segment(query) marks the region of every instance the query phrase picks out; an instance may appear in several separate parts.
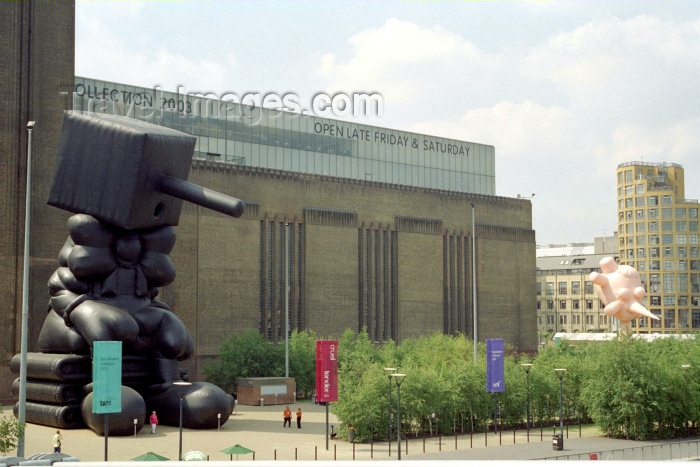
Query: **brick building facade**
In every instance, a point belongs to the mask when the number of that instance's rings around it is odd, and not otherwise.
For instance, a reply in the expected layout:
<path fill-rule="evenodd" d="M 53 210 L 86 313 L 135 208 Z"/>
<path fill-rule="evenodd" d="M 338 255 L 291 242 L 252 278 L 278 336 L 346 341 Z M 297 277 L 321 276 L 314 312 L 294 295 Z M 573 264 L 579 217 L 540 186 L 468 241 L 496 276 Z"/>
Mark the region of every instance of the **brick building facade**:
<path fill-rule="evenodd" d="M 535 243 L 530 200 L 271 169 L 233 163 L 195 160 L 189 179 L 193 182 L 245 200 L 247 213 L 235 220 L 185 202 L 172 257 L 178 274 L 176 281 L 162 291 L 160 298 L 172 307 L 188 327 L 195 341 L 195 357 L 182 365 L 198 380 L 207 361 L 216 357 L 221 342 L 233 332 L 255 327 L 271 342 L 282 339 L 284 310 L 288 306 L 292 329 L 311 329 L 324 338 L 338 337 L 346 329 L 367 329 L 372 341 L 400 340 L 435 332 L 472 334 L 472 237 L 476 237 L 476 279 L 479 340 L 502 338 L 517 351 L 536 350 Z M 0 292 L 5 299 L 0 318 L 9 337 L 0 341 L 0 400 L 11 399 L 9 360 L 20 351 L 27 139 L 26 122 L 34 120 L 29 298 L 29 351 L 35 350 L 48 299 L 46 283 L 57 266 L 57 255 L 67 236 L 66 221 L 70 214 L 46 205 L 60 131 L 62 111 L 71 108 L 74 88 L 74 4 L 70 2 L 8 2 L 0 5 L 0 31 L 4 40 L 0 47 L 0 77 L 5 85 L 0 92 L 0 149 L 6 157 L 0 158 Z M 289 284 L 289 305 L 283 294 Z"/>

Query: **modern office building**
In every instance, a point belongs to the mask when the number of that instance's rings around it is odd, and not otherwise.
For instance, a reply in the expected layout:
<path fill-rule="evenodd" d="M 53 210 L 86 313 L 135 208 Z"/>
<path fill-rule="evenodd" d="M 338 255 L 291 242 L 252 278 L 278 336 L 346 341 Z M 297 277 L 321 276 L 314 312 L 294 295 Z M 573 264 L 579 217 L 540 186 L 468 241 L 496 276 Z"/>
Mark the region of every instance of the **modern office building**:
<path fill-rule="evenodd" d="M 67 235 L 66 221 L 71 214 L 47 205 L 63 110 L 118 113 L 184 131 L 198 137 L 189 181 L 244 200 L 246 213 L 237 220 L 185 202 L 176 232 L 178 238 L 171 255 L 178 276 L 174 283 L 162 289 L 159 298 L 174 309 L 194 337 L 195 357 L 182 364 L 194 380 L 201 378 L 204 365 L 218 354 L 222 341 L 232 333 L 254 327 L 273 343 L 283 339 L 288 316 L 290 329 L 312 330 L 321 338 L 336 338 L 345 330 L 366 330 L 373 342 L 396 341 L 437 332 L 472 336 L 476 327 L 478 339 L 503 338 L 510 349 L 526 352 L 536 350 L 535 241 L 530 200 L 495 196 L 495 150 L 492 146 L 229 103 L 221 100 L 73 76 L 74 11 L 72 2 L 10 2 L 0 17 L 0 29 L 8 40 L 1 43 L 3 89 L 2 121 L 0 148 L 9 156 L 0 160 L 3 196 L 0 253 L 3 295 L 8 299 L 0 314 L 13 339 L 0 340 L 0 400 L 10 397 L 9 359 L 20 350 L 27 143 L 27 121 L 35 121 L 30 199 L 29 350 L 34 351 L 46 312 L 47 281 L 57 266 L 57 257 Z"/>
<path fill-rule="evenodd" d="M 635 267 L 639 273 L 647 293 L 644 305 L 661 320 L 641 319 L 631 322 L 637 333 L 651 333 L 680 334 L 700 330 L 700 237 L 698 213 L 700 205 L 696 199 L 686 199 L 683 167 L 674 163 L 635 162 L 621 163 L 617 168 L 617 200 L 619 247 L 620 262 Z"/>

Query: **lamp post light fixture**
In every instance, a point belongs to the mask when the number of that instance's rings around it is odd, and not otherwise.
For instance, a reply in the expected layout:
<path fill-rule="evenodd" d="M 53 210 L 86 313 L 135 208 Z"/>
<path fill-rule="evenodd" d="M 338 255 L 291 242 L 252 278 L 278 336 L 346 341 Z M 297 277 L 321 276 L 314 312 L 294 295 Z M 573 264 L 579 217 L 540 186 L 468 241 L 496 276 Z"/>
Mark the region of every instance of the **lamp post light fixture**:
<path fill-rule="evenodd" d="M 403 381 L 406 375 L 402 374 L 395 373 L 390 376 L 396 379 L 397 389 L 397 444 L 398 460 L 401 460 L 401 429 L 400 422 L 401 424 L 400 413 L 400 409 L 401 405 L 400 398 L 400 388 Z"/>
<path fill-rule="evenodd" d="M 560 433 L 562 445 L 563 445 L 563 437 L 564 433 L 563 428 L 563 379 L 564 375 L 567 370 L 562 368 L 556 368 L 554 370 L 560 382 L 560 393 L 559 397 L 560 413 Z"/>
<path fill-rule="evenodd" d="M 393 375 L 397 369 L 392 367 L 388 367 L 383 369 L 387 375 L 389 384 L 388 401 L 388 450 L 389 458 L 391 455 L 392 427 L 392 399 L 391 395 L 392 391 L 391 380 Z M 400 445 L 399 448 L 400 451 Z"/>
<path fill-rule="evenodd" d="M 529 374 L 532 364 L 530 363 L 523 363 L 522 365 L 526 373 L 526 386 L 527 402 L 526 406 L 527 416 L 527 439 L 529 443 L 530 420 L 530 403 L 529 380 Z"/>
<path fill-rule="evenodd" d="M 684 371 L 685 375 L 685 402 L 684 406 L 687 407 L 689 406 L 688 400 L 689 396 L 688 391 L 688 384 L 687 373 L 692 365 L 689 364 L 682 364 L 681 367 Z M 690 433 L 688 419 L 690 414 L 687 412 L 685 416 L 686 420 L 685 422 L 686 426 L 686 437 L 689 437 Z"/>
<path fill-rule="evenodd" d="M 183 394 L 187 387 L 191 386 L 193 384 L 191 382 L 183 381 L 176 381 L 172 384 L 174 384 L 178 392 L 179 398 L 179 449 L 178 460 L 182 460 L 182 443 L 183 421 Z"/>

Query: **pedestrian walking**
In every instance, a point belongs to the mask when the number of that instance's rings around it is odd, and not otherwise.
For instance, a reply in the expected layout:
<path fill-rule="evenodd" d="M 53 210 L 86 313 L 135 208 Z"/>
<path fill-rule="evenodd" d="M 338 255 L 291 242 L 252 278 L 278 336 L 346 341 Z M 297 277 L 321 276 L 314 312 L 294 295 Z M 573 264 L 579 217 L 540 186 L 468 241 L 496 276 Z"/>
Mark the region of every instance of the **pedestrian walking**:
<path fill-rule="evenodd" d="M 158 424 L 158 419 L 156 411 L 153 411 L 150 417 L 151 433 L 154 434 L 156 433 L 156 428 Z"/>
<path fill-rule="evenodd" d="M 283 427 L 287 427 L 287 426 L 291 427 L 291 422 L 292 414 L 290 409 L 287 405 L 284 410 L 283 415 L 284 420 Z"/>
<path fill-rule="evenodd" d="M 57 453 L 61 453 L 62 437 L 60 430 L 57 430 L 55 435 L 54 435 L 52 440 L 54 451 L 52 452 Z"/>
<path fill-rule="evenodd" d="M 296 418 L 298 430 L 299 429 L 301 428 L 301 424 L 302 414 L 301 407 L 300 409 L 299 407 L 296 413 Z"/>

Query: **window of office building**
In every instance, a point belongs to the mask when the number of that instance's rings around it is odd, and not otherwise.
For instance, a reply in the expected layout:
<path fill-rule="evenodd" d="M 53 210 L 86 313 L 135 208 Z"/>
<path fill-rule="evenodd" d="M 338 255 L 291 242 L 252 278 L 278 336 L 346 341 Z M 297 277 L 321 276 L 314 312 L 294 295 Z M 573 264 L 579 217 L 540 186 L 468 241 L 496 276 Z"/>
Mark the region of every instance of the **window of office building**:
<path fill-rule="evenodd" d="M 580 281 L 572 281 L 572 294 L 574 295 L 578 295 L 581 293 L 580 286 L 581 285 Z"/>
<path fill-rule="evenodd" d="M 680 257 L 687 257 L 687 247 L 677 247 L 677 256 Z"/>
<path fill-rule="evenodd" d="M 646 224 L 641 222 L 640 223 L 636 223 L 636 232 L 639 233 L 644 233 L 646 230 Z"/>
<path fill-rule="evenodd" d="M 585 305 L 587 310 L 592 310 L 593 308 L 593 300 L 586 300 L 586 305 Z"/>
<path fill-rule="evenodd" d="M 673 309 L 668 309 L 664 311 L 664 327 L 667 328 L 671 328 L 675 327 L 675 310 Z"/>
<path fill-rule="evenodd" d="M 560 300 L 559 303 L 559 309 L 562 310 L 566 310 L 567 308 L 567 304 L 566 300 Z"/>
<path fill-rule="evenodd" d="M 542 283 L 538 281 L 537 283 L 536 281 L 536 293 L 537 295 L 541 295 L 542 293 Z"/>
<path fill-rule="evenodd" d="M 688 231 L 693 232 L 697 232 L 698 230 L 698 221 L 689 221 L 688 224 Z"/>
<path fill-rule="evenodd" d="M 580 308 L 580 301 L 578 300 L 572 300 L 572 309 L 577 310 L 581 309 Z"/>
<path fill-rule="evenodd" d="M 671 273 L 667 273 L 663 274 L 663 281 L 664 286 L 663 289 L 664 293 L 673 293 L 675 292 L 674 283 L 675 278 L 675 274 Z"/>
<path fill-rule="evenodd" d="M 686 221 L 676 221 L 676 231 L 679 232 L 683 232 L 687 230 L 687 225 Z"/>
<path fill-rule="evenodd" d="M 664 245 L 668 245 L 673 244 L 673 234 L 662 234 L 662 244 Z"/>
<path fill-rule="evenodd" d="M 553 310 L 554 308 L 554 301 L 552 300 L 547 300 L 547 310 Z"/>
<path fill-rule="evenodd" d="M 662 195 L 661 202 L 662 205 L 666 205 L 667 206 L 672 204 L 672 199 L 671 195 Z"/>
<path fill-rule="evenodd" d="M 554 293 L 554 282 L 547 282 L 546 285 L 546 294 L 549 295 L 553 295 Z"/>
<path fill-rule="evenodd" d="M 677 234 L 676 237 L 676 243 L 680 245 L 683 245 L 687 243 L 687 235 L 685 234 Z"/>
<path fill-rule="evenodd" d="M 669 232 L 673 231 L 673 222 L 671 221 L 662 221 L 662 231 L 665 232 Z"/>
<path fill-rule="evenodd" d="M 567 319 L 567 315 L 560 315 L 560 324 L 565 325 L 566 325 L 568 320 Z"/>
<path fill-rule="evenodd" d="M 651 232 L 657 232 L 659 231 L 659 227 L 658 222 L 654 221 L 650 222 L 649 223 L 649 227 L 648 231 Z"/>
<path fill-rule="evenodd" d="M 644 207 L 645 205 L 645 199 L 643 196 L 639 196 L 635 198 L 635 203 L 636 207 Z"/>
<path fill-rule="evenodd" d="M 585 294 L 593 294 L 594 292 L 594 286 L 592 282 L 590 281 L 585 281 Z"/>
<path fill-rule="evenodd" d="M 651 206 L 657 206 L 658 204 L 658 196 L 654 195 L 648 197 L 648 205 Z M 651 216 L 651 210 L 650 212 L 650 218 Z"/>
<path fill-rule="evenodd" d="M 661 210 L 662 218 L 665 219 L 671 219 L 672 217 L 672 212 L 673 212 L 672 208 L 662 208 Z"/>
<path fill-rule="evenodd" d="M 692 328 L 696 329 L 700 329 L 700 309 L 692 309 Z"/>
<path fill-rule="evenodd" d="M 698 217 L 698 208 L 688 208 L 688 217 L 697 219 Z"/>
<path fill-rule="evenodd" d="M 558 283 L 558 288 L 559 294 L 567 294 L 567 283 L 563 281 L 562 281 Z"/>
<path fill-rule="evenodd" d="M 689 319 L 688 309 L 679 309 L 678 312 L 678 327 L 683 329 L 687 329 L 689 326 Z"/>

